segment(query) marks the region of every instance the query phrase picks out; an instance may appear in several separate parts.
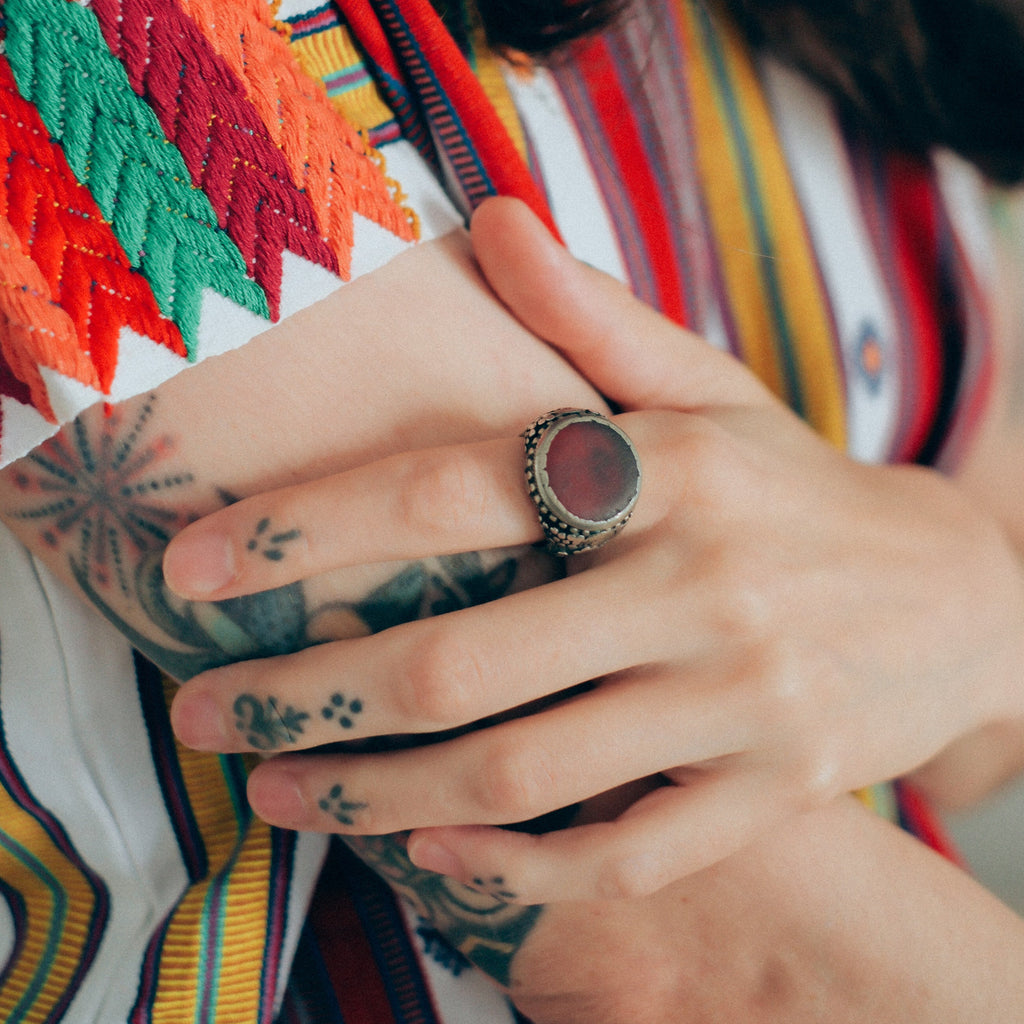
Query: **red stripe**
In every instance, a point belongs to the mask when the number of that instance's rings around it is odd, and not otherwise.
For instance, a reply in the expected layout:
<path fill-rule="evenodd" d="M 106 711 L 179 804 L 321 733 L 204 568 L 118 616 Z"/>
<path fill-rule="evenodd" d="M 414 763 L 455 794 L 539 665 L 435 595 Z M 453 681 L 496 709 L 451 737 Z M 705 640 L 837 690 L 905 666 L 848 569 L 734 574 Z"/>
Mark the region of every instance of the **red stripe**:
<path fill-rule="evenodd" d="M 887 189 L 897 273 L 900 279 L 895 291 L 904 295 L 915 365 L 908 368 L 907 388 L 917 387 L 917 401 L 913 403 L 901 442 L 900 450 L 894 453 L 897 460 L 912 460 L 921 450 L 935 421 L 941 390 L 944 365 L 941 328 L 939 321 L 939 280 L 936 201 L 930 166 L 919 160 L 897 154 L 887 159 Z"/>
<path fill-rule="evenodd" d="M 430 55 L 432 69 L 449 100 L 454 104 L 472 142 L 479 152 L 489 175 L 499 194 L 515 196 L 526 202 L 557 238 L 558 232 L 543 194 L 472 69 L 429 0 L 403 0 L 401 12 L 423 52 Z"/>
<path fill-rule="evenodd" d="M 317 939 L 324 965 L 335 993 L 345 1024 L 396 1024 L 386 988 L 345 880 L 342 867 L 336 855 L 332 854 L 325 865 L 312 901 L 309 920 Z"/>
<path fill-rule="evenodd" d="M 556 237 L 560 236 L 544 196 L 465 57 L 428 0 L 403 0 L 400 11 L 419 50 L 430 57 L 430 67 L 448 101 L 455 109 L 469 139 L 479 155 L 498 194 L 517 197 L 525 202 Z M 388 74 L 404 82 L 411 91 L 416 92 L 407 69 L 402 68 L 393 51 L 396 40 L 388 39 L 382 27 L 380 14 L 369 0 L 339 0 L 339 5 L 350 28 L 373 61 Z M 445 125 L 432 126 L 443 131 Z"/>
<path fill-rule="evenodd" d="M 904 827 L 928 846 L 958 866 L 965 867 L 963 859 L 953 843 L 940 819 L 920 792 L 907 782 L 901 780 L 895 784 L 899 808 Z"/>
<path fill-rule="evenodd" d="M 619 178 L 626 194 L 636 197 L 634 211 L 647 244 L 651 270 L 658 298 L 656 305 L 665 315 L 683 325 L 688 321 L 684 301 L 685 288 L 680 278 L 680 270 L 673 257 L 675 250 L 660 187 L 645 156 L 645 147 L 632 113 L 633 105 L 623 86 L 618 69 L 605 40 L 593 40 L 579 55 L 578 66 L 582 71 L 592 106 L 614 158 Z"/>

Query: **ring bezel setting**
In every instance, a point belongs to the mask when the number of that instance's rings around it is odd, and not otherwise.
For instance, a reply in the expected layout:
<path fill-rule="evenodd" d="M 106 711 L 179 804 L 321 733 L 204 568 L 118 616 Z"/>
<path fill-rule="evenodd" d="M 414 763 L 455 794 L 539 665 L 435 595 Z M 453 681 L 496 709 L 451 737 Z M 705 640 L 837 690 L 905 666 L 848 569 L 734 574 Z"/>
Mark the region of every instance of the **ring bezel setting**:
<path fill-rule="evenodd" d="M 536 506 L 549 551 L 559 556 L 575 555 L 595 550 L 616 536 L 630 519 L 639 496 L 642 474 L 639 457 L 632 442 L 622 429 L 602 414 L 586 409 L 565 408 L 554 410 L 539 418 L 524 431 L 527 488 Z M 563 433 L 569 428 L 576 428 L 590 438 L 572 441 Z M 574 450 L 568 455 L 559 449 L 566 447 Z"/>

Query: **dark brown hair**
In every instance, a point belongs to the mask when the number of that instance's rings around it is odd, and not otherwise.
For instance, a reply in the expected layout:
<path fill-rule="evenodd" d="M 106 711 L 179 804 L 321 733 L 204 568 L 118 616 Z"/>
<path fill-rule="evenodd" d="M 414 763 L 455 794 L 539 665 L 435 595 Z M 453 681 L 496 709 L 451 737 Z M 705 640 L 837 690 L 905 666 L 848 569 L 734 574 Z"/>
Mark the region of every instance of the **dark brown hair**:
<path fill-rule="evenodd" d="M 707 0 L 707 6 L 720 8 L 732 16 L 753 45 L 770 50 L 781 59 L 796 66 L 827 88 L 849 115 L 864 122 L 887 141 L 911 151 L 924 152 L 936 145 L 946 146 L 972 161 L 994 180 L 1008 183 L 1024 180 L 1024 3 L 1020 0 Z M 544 57 L 571 40 L 600 29 L 616 18 L 631 0 L 477 0 L 490 43 Z"/>

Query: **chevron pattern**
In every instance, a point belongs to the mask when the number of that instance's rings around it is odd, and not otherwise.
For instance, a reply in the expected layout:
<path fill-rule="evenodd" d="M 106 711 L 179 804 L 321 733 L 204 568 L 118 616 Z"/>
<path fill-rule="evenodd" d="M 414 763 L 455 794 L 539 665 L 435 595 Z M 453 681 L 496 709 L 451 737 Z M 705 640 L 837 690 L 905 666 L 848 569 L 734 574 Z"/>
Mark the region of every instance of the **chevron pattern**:
<path fill-rule="evenodd" d="M 202 191 L 193 187 L 189 171 L 177 149 L 169 144 L 153 112 L 132 90 L 122 65 L 109 54 L 94 14 L 77 3 L 60 0 L 5 0 L 4 13 L 7 24 L 6 51 L 20 94 L 35 103 L 52 138 L 60 143 L 73 173 L 89 189 L 133 266 L 143 269 L 162 313 L 177 322 L 190 355 L 194 353 L 203 289 L 211 289 L 261 317 L 269 317 L 268 299 L 246 272 L 245 262 L 227 234 L 219 228 L 217 215 Z"/>
<path fill-rule="evenodd" d="M 134 271 L 88 191 L 77 182 L 60 149 L 53 145 L 34 107 L 19 96 L 9 64 L 0 59 L 0 166 L 5 174 L 0 193 L 0 310 L 6 322 L 0 341 L 12 371 L 29 386 L 32 403 L 48 418 L 54 416 L 38 366 L 47 367 L 108 393 L 116 369 L 120 330 L 124 324 L 184 357 L 186 351 L 176 325 L 162 317 L 146 280 Z"/>
<path fill-rule="evenodd" d="M 122 61 L 133 89 L 149 103 L 168 139 L 178 147 L 194 185 L 204 191 L 222 227 L 241 252 L 249 272 L 267 295 L 271 319 L 278 319 L 283 254 L 286 249 L 337 274 L 337 259 L 323 240 L 308 198 L 297 189 L 281 154 L 245 96 L 244 88 L 191 20 L 173 2 L 162 5 L 159 17 L 153 17 L 153 6 L 145 0 L 96 0 L 91 4 L 111 52 Z"/>
<path fill-rule="evenodd" d="M 221 0 L 181 0 L 181 8 L 200 28 L 222 60 L 243 85 L 248 100 L 264 124 L 269 138 L 282 152 L 293 180 L 309 199 L 323 235 L 337 258 L 341 275 L 348 279 L 352 244 L 352 211 L 369 219 L 409 242 L 418 235 L 416 214 L 400 205 L 400 189 L 383 174 L 381 156 L 369 147 L 357 130 L 339 115 L 319 82 L 300 66 L 280 27 L 274 23 L 266 0 L 239 0 L 226 6 Z"/>

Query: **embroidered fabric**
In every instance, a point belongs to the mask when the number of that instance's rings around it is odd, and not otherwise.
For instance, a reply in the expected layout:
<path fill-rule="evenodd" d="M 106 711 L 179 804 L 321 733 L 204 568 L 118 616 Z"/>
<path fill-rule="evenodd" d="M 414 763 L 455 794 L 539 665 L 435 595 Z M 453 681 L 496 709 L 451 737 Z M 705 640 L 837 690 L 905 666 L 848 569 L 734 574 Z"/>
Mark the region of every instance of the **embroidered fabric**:
<path fill-rule="evenodd" d="M 969 429 L 989 373 L 984 294 L 984 236 L 974 175 L 953 160 L 934 168 L 881 153 L 837 121 L 821 96 L 797 77 L 754 59 L 734 36 L 683 0 L 658 0 L 548 71 L 507 70 L 479 47 L 468 62 L 426 3 L 382 0 L 268 7 L 263 0 L 5 0 L 0 82 L 0 460 L 12 462 L 91 404 L 137 395 L 210 355 L 233 348 L 414 244 L 449 231 L 484 194 L 520 193 L 547 217 L 577 256 L 624 279 L 641 296 L 747 361 L 822 432 L 863 460 L 951 458 Z M 512 1024 L 515 1012 L 429 925 L 395 904 L 381 884 L 340 854 L 321 872 L 328 844 L 320 836 L 285 836 L 254 821 L 243 803 L 244 762 L 199 757 L 173 745 L 162 681 L 111 628 L 43 568 L 0 526 L 0 962 L 0 1014 L 4 1019 L 257 1021 L 358 1019 Z M 883 787 L 865 797 L 895 816 L 901 796 Z M 360 984 L 324 950 L 342 938 Z M 915 829 L 930 829 L 919 805 L 911 806 Z M 318 912 L 305 919 L 319 876 Z"/>

